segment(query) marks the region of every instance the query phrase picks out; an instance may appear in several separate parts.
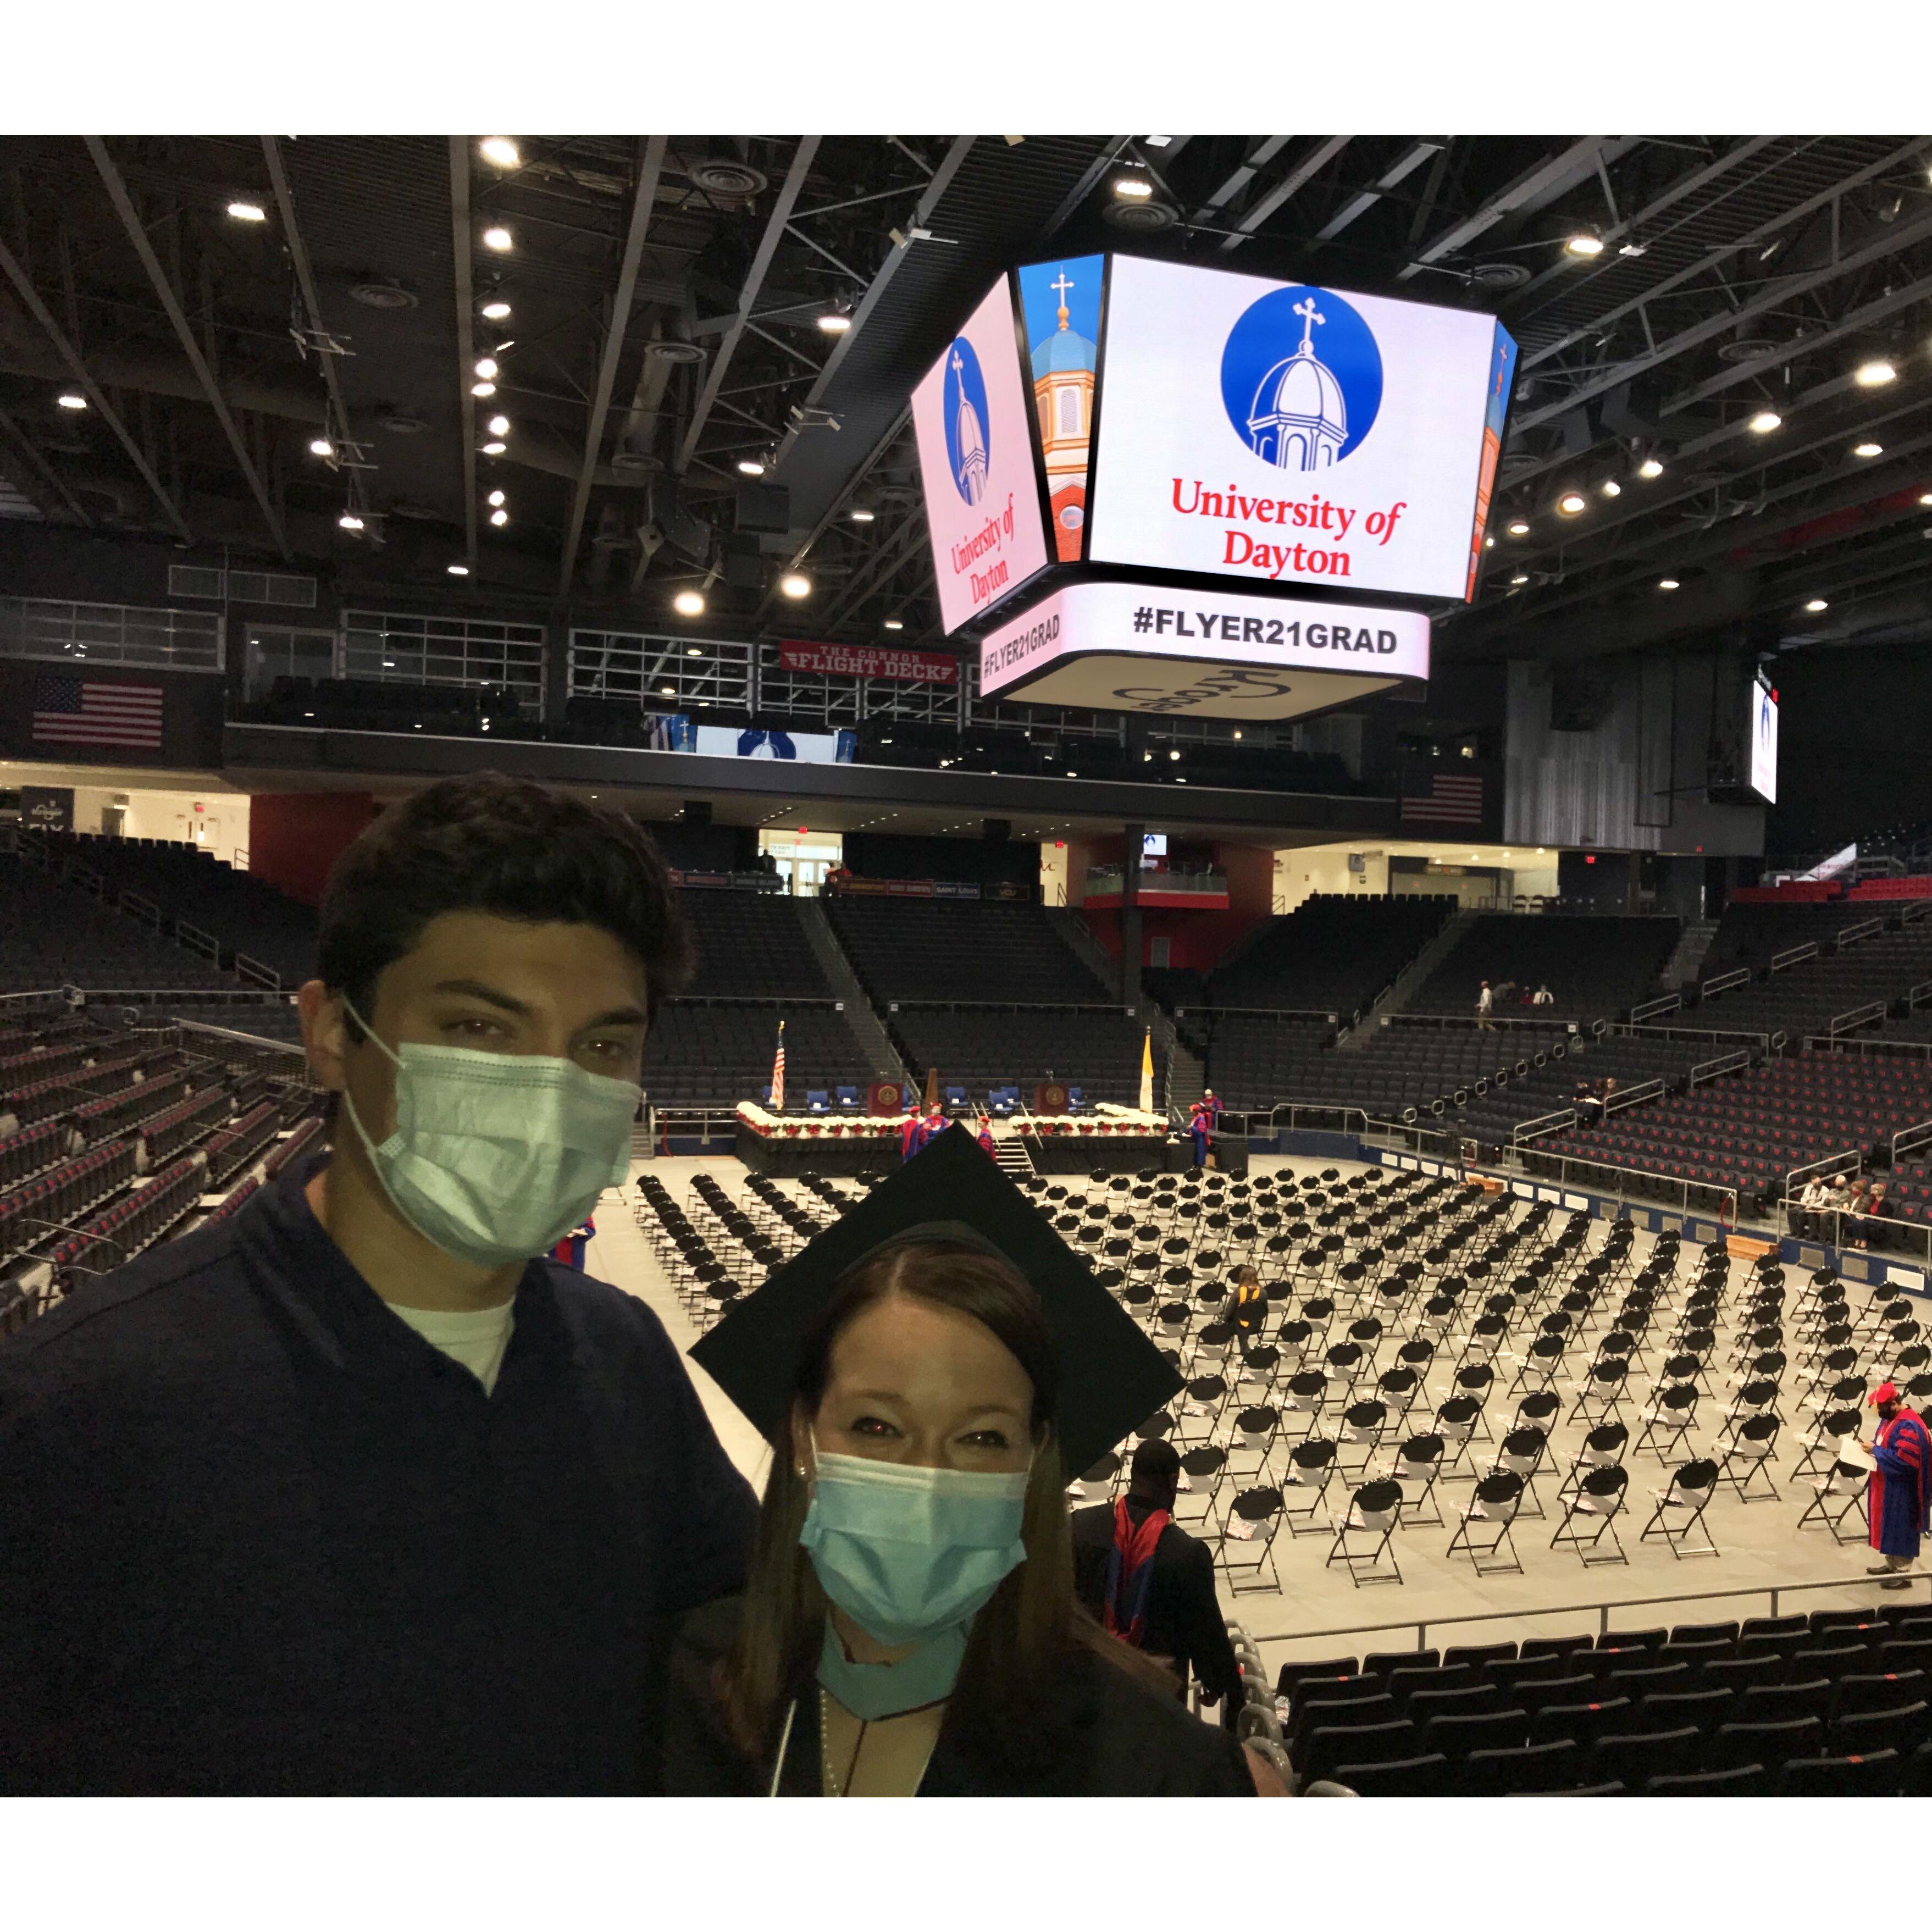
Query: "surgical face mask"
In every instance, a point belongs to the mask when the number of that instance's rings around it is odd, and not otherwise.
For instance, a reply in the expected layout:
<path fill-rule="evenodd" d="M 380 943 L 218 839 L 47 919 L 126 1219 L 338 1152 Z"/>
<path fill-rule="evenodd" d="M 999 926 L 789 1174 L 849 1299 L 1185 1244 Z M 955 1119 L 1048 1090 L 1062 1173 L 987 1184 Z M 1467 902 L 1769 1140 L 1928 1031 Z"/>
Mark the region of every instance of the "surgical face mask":
<path fill-rule="evenodd" d="M 630 1132 L 641 1092 L 635 1084 L 590 1073 L 570 1060 L 406 1042 L 393 1052 L 344 1001 L 348 1010 L 395 1068 L 395 1131 L 379 1146 L 371 1142 L 345 1088 L 344 1107 L 393 1207 L 406 1222 L 443 1251 L 480 1268 L 494 1268 L 539 1255 L 584 1220 L 606 1187 L 621 1186 L 628 1176 Z"/>
<path fill-rule="evenodd" d="M 877 1642 L 890 1646 L 922 1643 L 953 1626 L 969 1624 L 1009 1574 L 1026 1558 L 1022 1529 L 1030 1472 L 989 1474 L 897 1464 L 842 1455 L 817 1454 L 814 1494 L 800 1536 L 828 1599 Z"/>

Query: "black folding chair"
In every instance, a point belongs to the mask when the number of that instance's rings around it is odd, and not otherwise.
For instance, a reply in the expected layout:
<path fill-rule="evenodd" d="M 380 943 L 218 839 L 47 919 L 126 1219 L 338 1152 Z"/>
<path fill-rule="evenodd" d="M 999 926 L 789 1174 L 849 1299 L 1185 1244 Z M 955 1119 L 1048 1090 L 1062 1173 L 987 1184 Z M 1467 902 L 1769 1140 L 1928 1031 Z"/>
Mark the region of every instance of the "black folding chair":
<path fill-rule="evenodd" d="M 1664 1490 L 1656 1492 L 1657 1505 L 1640 1537 L 1640 1542 L 1659 1535 L 1668 1542 L 1674 1557 L 1718 1555 L 1704 1516 L 1718 1485 L 1718 1466 L 1708 1458 L 1700 1458 L 1679 1466 Z M 1701 1546 L 1690 1540 L 1701 1527 L 1706 1540 Z"/>
<path fill-rule="evenodd" d="M 1366 1582 L 1403 1582 L 1391 1540 L 1401 1519 L 1404 1498 L 1400 1484 L 1390 1479 L 1379 1479 L 1365 1483 L 1352 1495 L 1346 1508 L 1334 1518 L 1335 1538 L 1324 1567 L 1341 1562 L 1346 1565 L 1355 1588 Z M 1365 1539 L 1371 1545 L 1365 1555 L 1360 1545 Z"/>
<path fill-rule="evenodd" d="M 1580 1488 L 1565 1501 L 1565 1515 L 1552 1539 L 1551 1548 L 1567 1542 L 1574 1549 L 1585 1566 L 1601 1563 L 1628 1563 L 1614 1523 L 1626 1502 L 1628 1472 L 1618 1466 L 1591 1469 L 1584 1477 Z M 1600 1553 L 1600 1544 L 1607 1534 L 1615 1553 Z"/>
<path fill-rule="evenodd" d="M 1288 1470 L 1282 1486 L 1292 1502 L 1284 1502 L 1282 1512 L 1292 1537 L 1318 1532 L 1325 1526 L 1319 1516 L 1336 1466 L 1336 1444 L 1325 1438 L 1311 1436 L 1294 1444 L 1288 1455 Z"/>
<path fill-rule="evenodd" d="M 1775 1414 L 1760 1413 L 1742 1421 L 1719 1471 L 1718 1481 L 1736 1490 L 1740 1503 L 1761 1500 L 1780 1500 L 1769 1471 L 1781 1424 Z M 1761 1475 L 1764 1480 L 1762 1493 L 1753 1492 L 1752 1481 Z"/>
<path fill-rule="evenodd" d="M 1665 1466 L 1681 1451 L 1695 1425 L 1701 1391 L 1693 1384 L 1681 1383 L 1664 1387 L 1642 1414 L 1643 1429 L 1631 1453 L 1634 1455 L 1648 1450 Z"/>
<path fill-rule="evenodd" d="M 1405 1498 L 1402 1521 L 1406 1526 L 1442 1526 L 1444 1521 L 1435 1490 L 1445 1449 L 1442 1436 L 1430 1433 L 1409 1437 L 1396 1450 L 1390 1474 L 1402 1486 Z"/>
<path fill-rule="evenodd" d="M 1840 1461 L 1834 1462 L 1828 1475 L 1813 1480 L 1814 1497 L 1796 1525 L 1801 1530 L 1814 1520 L 1828 1529 L 1836 1543 L 1865 1542 L 1869 1536 L 1868 1495 L 1870 1471 L 1862 1465 Z M 1848 1534 L 1843 1528 L 1846 1519 L 1856 1515 L 1856 1528 Z"/>
<path fill-rule="evenodd" d="M 1446 1554 L 1452 1556 L 1460 1550 L 1470 1556 L 1477 1575 L 1521 1572 L 1522 1568 L 1510 1532 L 1523 1492 L 1522 1479 L 1514 1472 L 1504 1468 L 1479 1480 L 1472 1502 L 1465 1508 Z M 1499 1561 L 1498 1552 L 1507 1547 L 1509 1562 Z"/>
<path fill-rule="evenodd" d="M 1232 1501 L 1216 1546 L 1216 1557 L 1228 1576 L 1232 1593 L 1281 1586 L 1273 1553 L 1274 1542 L 1284 1516 L 1282 1494 L 1279 1489 L 1263 1486 L 1241 1492 Z"/>

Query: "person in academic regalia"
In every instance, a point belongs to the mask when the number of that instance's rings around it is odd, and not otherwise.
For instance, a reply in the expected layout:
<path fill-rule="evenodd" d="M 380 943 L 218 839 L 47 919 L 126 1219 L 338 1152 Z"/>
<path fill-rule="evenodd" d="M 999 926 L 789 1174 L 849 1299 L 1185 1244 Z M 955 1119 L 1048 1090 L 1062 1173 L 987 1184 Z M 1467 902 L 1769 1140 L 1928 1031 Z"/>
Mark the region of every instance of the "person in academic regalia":
<path fill-rule="evenodd" d="M 914 1114 L 902 1131 L 902 1159 L 908 1162 L 945 1131 L 948 1124 L 940 1108 L 936 1102 L 922 1115 Z"/>
<path fill-rule="evenodd" d="M 1874 1468 L 1869 1479 L 1868 1499 L 1870 1544 L 1883 1557 L 1868 1573 L 1887 1577 L 1880 1587 L 1892 1590 L 1907 1587 L 1904 1573 L 1916 1561 L 1932 1507 L 1932 1438 L 1920 1416 L 1905 1407 L 1896 1386 L 1888 1381 L 1868 1399 L 1879 1413 L 1879 1426 L 1871 1448 Z"/>
<path fill-rule="evenodd" d="M 664 1780 L 678 1796 L 1250 1796 L 1280 1782 L 1228 1734 L 1194 1720 L 1173 1696 L 1172 1680 L 1084 1613 L 1075 1593 L 1064 1468 L 1088 1466 L 1180 1390 L 1180 1376 L 963 1126 L 886 1180 L 710 1330 L 692 1354 L 772 1443 L 772 1465 L 746 1593 L 684 1620 L 664 1712 Z"/>
<path fill-rule="evenodd" d="M 1258 1340 L 1268 1308 L 1266 1292 L 1252 1264 L 1243 1263 L 1236 1269 L 1233 1288 L 1220 1318 L 1233 1326 L 1244 1360 Z"/>
<path fill-rule="evenodd" d="M 1204 1090 L 1202 1098 L 1191 1105 L 1189 1131 L 1193 1142 L 1193 1165 L 1198 1168 L 1205 1167 L 1211 1158 L 1213 1136 L 1216 1129 L 1222 1106 L 1211 1089 Z"/>
<path fill-rule="evenodd" d="M 979 1146 L 989 1158 L 997 1159 L 996 1147 L 988 1118 L 982 1114 L 978 1116 L 976 1138 Z"/>
<path fill-rule="evenodd" d="M 559 1240 L 552 1250 L 552 1259 L 582 1272 L 584 1269 L 587 1244 L 596 1234 L 593 1216 L 586 1214 L 583 1222 Z"/>
<path fill-rule="evenodd" d="M 1192 1678 L 1209 1700 L 1221 1702 L 1224 1723 L 1232 1724 L 1243 1702 L 1240 1670 L 1217 1599 L 1211 1550 L 1172 1521 L 1181 1468 L 1178 1451 L 1164 1439 L 1154 1438 L 1138 1444 L 1132 1460 L 1128 1493 L 1112 1505 L 1102 1504 L 1074 1512 L 1072 1520 L 1076 1586 L 1082 1602 L 1111 1634 L 1173 1670 L 1178 1696 Z"/>

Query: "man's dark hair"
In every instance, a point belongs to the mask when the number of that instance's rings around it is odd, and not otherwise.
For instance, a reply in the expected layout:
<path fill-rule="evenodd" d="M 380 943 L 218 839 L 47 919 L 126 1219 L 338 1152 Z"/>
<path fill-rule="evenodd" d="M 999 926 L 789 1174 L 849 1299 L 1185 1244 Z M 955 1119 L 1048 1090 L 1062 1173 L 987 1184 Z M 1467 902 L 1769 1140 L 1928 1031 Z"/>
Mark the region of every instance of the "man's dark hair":
<path fill-rule="evenodd" d="M 1177 1490 L 1180 1470 L 1180 1456 L 1172 1444 L 1162 1438 L 1151 1438 L 1141 1442 L 1135 1450 L 1130 1465 L 1130 1488 L 1134 1492 L 1145 1496 L 1171 1495 Z"/>
<path fill-rule="evenodd" d="M 319 976 L 368 1018 L 381 970 L 412 950 L 428 922 L 445 912 L 470 911 L 532 922 L 592 925 L 620 941 L 644 967 L 649 1012 L 687 982 L 694 964 L 691 930 L 655 844 L 638 823 L 622 812 L 535 783 L 484 772 L 442 780 L 387 811 L 343 852 L 331 870 L 320 907 Z"/>

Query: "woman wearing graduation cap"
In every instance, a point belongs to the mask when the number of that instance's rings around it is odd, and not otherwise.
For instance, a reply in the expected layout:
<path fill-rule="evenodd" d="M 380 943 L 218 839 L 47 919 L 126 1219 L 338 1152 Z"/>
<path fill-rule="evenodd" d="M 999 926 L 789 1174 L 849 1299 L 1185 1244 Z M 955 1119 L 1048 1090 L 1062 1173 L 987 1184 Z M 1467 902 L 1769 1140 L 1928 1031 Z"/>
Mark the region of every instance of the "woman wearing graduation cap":
<path fill-rule="evenodd" d="M 746 1592 L 688 1618 L 673 1670 L 666 1734 L 665 1790 L 674 1796 L 1252 1795 L 1257 1785 L 1240 1747 L 1175 1702 L 1170 1681 L 1092 1623 L 1075 1597 L 1064 1469 L 1086 1467 L 1179 1390 L 1178 1374 L 965 1130 L 952 1130 L 878 1188 L 712 1330 L 692 1353 L 771 1441 L 774 1456 Z"/>

